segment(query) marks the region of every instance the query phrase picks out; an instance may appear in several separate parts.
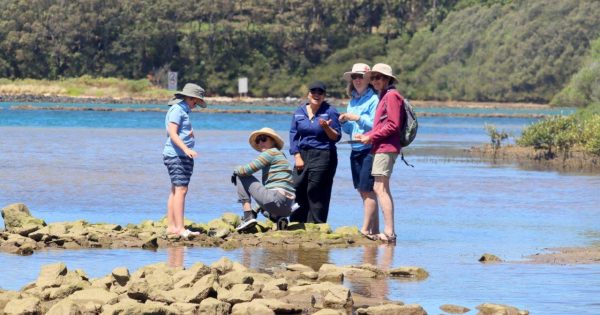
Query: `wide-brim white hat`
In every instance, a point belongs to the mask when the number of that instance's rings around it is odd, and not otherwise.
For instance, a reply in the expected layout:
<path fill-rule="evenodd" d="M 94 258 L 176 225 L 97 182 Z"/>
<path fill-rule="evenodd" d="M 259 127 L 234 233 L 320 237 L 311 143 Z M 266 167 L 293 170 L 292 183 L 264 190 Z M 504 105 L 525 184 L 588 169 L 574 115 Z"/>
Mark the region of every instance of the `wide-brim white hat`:
<path fill-rule="evenodd" d="M 273 139 L 275 143 L 275 147 L 281 151 L 284 145 L 284 140 L 272 129 L 267 127 L 263 127 L 263 128 L 253 131 L 250 135 L 248 140 L 250 145 L 256 150 L 260 152 L 260 149 L 256 143 L 256 138 L 261 135 L 265 135 L 268 136 Z"/>
<path fill-rule="evenodd" d="M 345 72 L 343 76 L 343 79 L 349 82 L 353 81 L 352 80 L 351 78 L 352 74 L 361 74 L 365 75 L 367 72 L 371 70 L 369 66 L 367 64 L 363 63 L 355 63 L 352 68 L 353 69 L 349 72 Z"/>
<path fill-rule="evenodd" d="M 205 108 L 206 104 L 204 99 L 205 95 L 205 90 L 201 87 L 198 85 L 191 83 L 186 83 L 182 91 L 177 91 L 174 95 L 176 96 L 174 97 L 186 96 L 200 99 L 202 102 L 201 107 Z"/>
<path fill-rule="evenodd" d="M 366 78 L 370 80 L 370 77 L 376 72 L 392 78 L 393 80 L 389 83 L 393 83 L 398 81 L 398 80 L 393 74 L 393 72 L 391 66 L 381 63 L 377 63 L 379 64 L 374 65 L 372 69 L 366 74 Z"/>

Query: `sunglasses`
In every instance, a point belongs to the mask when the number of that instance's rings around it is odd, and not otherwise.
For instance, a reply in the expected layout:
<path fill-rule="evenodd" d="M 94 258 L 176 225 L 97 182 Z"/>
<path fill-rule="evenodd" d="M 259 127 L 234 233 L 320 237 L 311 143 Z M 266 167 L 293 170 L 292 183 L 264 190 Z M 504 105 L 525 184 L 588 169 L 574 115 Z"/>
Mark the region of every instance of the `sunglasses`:
<path fill-rule="evenodd" d="M 325 91 L 321 89 L 311 89 L 310 92 L 311 94 L 320 95 L 324 95 L 325 93 Z"/>
<path fill-rule="evenodd" d="M 266 142 L 269 138 L 268 136 L 264 135 L 260 135 L 258 136 L 257 136 L 255 140 L 255 144 L 257 144 L 257 145 L 262 142 Z"/>
<path fill-rule="evenodd" d="M 380 80 L 385 78 L 385 76 L 383 75 L 374 75 L 370 77 L 371 82 L 372 81 L 375 81 Z"/>
<path fill-rule="evenodd" d="M 363 74 L 352 74 L 351 77 L 352 80 L 361 79 L 363 79 Z"/>

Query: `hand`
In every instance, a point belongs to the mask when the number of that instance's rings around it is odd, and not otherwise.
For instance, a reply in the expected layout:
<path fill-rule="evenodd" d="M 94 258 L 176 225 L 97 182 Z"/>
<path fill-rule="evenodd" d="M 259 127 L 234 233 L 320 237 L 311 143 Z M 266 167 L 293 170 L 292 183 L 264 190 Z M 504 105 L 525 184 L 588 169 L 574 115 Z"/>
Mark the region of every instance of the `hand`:
<path fill-rule="evenodd" d="M 193 158 L 197 157 L 198 153 L 197 152 L 193 150 L 188 148 L 189 149 L 184 150 L 184 152 L 188 157 Z"/>
<path fill-rule="evenodd" d="M 350 113 L 343 113 L 345 114 L 341 114 L 339 118 L 341 122 L 343 118 L 343 121 L 358 121 L 360 118 L 360 116 L 356 114 Z"/>
<path fill-rule="evenodd" d="M 362 134 L 356 134 L 355 136 L 354 134 L 354 139 L 361 141 L 361 143 L 366 144 L 368 144 L 372 142 L 372 140 L 369 136 Z"/>
<path fill-rule="evenodd" d="M 342 121 L 342 123 L 346 121 L 347 119 L 348 121 L 347 115 L 349 114 L 345 113 L 342 113 L 344 114 L 340 114 L 339 118 L 338 118 L 341 123 Z"/>
<path fill-rule="evenodd" d="M 330 118 L 329 120 L 319 119 L 319 125 L 323 128 L 329 128 L 332 122 L 332 121 Z"/>
<path fill-rule="evenodd" d="M 293 157 L 295 157 L 295 167 L 297 171 L 302 171 L 304 168 L 304 162 L 300 154 L 297 154 Z"/>

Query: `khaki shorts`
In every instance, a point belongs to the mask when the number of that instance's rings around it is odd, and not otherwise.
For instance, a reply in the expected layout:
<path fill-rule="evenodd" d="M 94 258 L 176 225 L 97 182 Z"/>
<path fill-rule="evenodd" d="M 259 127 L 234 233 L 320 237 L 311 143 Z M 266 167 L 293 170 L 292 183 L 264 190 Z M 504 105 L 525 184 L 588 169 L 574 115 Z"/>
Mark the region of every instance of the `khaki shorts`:
<path fill-rule="evenodd" d="M 399 154 L 397 153 L 376 153 L 374 156 L 372 169 L 371 174 L 373 177 L 380 176 L 384 176 L 389 178 L 391 176 L 395 162 Z"/>

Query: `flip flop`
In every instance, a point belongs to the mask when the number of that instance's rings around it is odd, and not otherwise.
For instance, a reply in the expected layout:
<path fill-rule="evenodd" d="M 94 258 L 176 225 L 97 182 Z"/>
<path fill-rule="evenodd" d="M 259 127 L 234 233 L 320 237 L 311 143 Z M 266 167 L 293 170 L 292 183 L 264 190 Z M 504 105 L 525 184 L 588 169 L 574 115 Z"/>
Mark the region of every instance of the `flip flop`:
<path fill-rule="evenodd" d="M 388 235 L 384 233 L 381 233 L 377 235 L 378 239 L 386 243 L 395 243 L 397 238 L 396 234 Z"/>
<path fill-rule="evenodd" d="M 358 232 L 362 235 L 361 236 L 369 240 L 374 241 L 378 240 L 379 239 L 377 235 L 375 234 L 370 234 L 364 233 L 361 231 Z"/>

